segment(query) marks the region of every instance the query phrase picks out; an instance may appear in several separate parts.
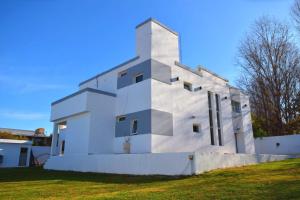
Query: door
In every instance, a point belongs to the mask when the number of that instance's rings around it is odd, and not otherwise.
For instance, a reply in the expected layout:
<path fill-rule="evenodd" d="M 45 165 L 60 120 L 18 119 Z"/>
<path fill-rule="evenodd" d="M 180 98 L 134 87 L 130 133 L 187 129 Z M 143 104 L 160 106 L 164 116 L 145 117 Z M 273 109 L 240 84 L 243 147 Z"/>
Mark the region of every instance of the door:
<path fill-rule="evenodd" d="M 19 162 L 19 166 L 26 166 L 27 164 L 27 160 L 28 148 L 22 147 L 21 147 L 20 151 Z"/>

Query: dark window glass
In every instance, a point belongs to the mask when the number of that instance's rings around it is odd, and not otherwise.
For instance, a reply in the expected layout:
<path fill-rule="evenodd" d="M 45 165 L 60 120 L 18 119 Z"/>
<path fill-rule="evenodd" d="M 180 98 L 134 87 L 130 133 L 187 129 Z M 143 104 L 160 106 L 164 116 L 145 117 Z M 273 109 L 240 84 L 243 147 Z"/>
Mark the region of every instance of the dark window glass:
<path fill-rule="evenodd" d="M 126 117 L 124 116 L 119 116 L 118 118 L 117 116 L 117 121 L 120 122 L 127 120 L 126 119 Z"/>
<path fill-rule="evenodd" d="M 222 146 L 222 136 L 221 127 L 220 112 L 220 97 L 217 93 L 215 96 L 216 104 L 216 110 L 217 124 L 218 138 L 219 142 L 219 146 Z"/>
<path fill-rule="evenodd" d="M 135 77 L 135 82 L 137 83 L 143 81 L 143 74 L 139 75 Z"/>
<path fill-rule="evenodd" d="M 132 134 L 136 134 L 137 132 L 138 125 L 138 121 L 137 120 L 133 120 L 132 125 Z"/>
<path fill-rule="evenodd" d="M 232 109 L 232 111 L 237 113 L 241 113 L 241 107 L 240 103 L 235 101 L 231 101 Z"/>
<path fill-rule="evenodd" d="M 187 91 L 192 91 L 192 84 L 185 82 L 184 83 L 184 89 L 189 90 Z"/>
<path fill-rule="evenodd" d="M 199 133 L 200 131 L 199 125 L 197 124 L 193 124 L 193 132 Z"/>
<path fill-rule="evenodd" d="M 63 155 L 64 154 L 65 146 L 65 141 L 63 139 L 61 149 L 61 154 Z"/>
<path fill-rule="evenodd" d="M 209 113 L 209 117 L 210 131 L 211 141 L 211 145 L 215 145 L 214 136 L 214 127 L 213 120 L 212 105 L 212 96 L 211 92 L 208 92 L 208 99 Z"/>

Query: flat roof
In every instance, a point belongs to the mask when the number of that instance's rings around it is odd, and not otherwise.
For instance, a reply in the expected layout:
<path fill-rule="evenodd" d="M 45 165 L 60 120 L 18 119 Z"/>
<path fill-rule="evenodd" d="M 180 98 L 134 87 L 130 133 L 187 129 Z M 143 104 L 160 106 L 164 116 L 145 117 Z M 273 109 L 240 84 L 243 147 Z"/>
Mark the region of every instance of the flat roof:
<path fill-rule="evenodd" d="M 116 94 L 100 90 L 92 88 L 86 88 L 81 90 L 80 90 L 72 94 L 60 99 L 56 101 L 51 104 L 52 106 L 59 103 L 64 101 L 70 98 L 80 94 L 84 92 L 91 92 L 105 95 L 113 97 L 116 97 Z"/>
<path fill-rule="evenodd" d="M 6 139 L 0 139 L 0 143 L 4 143 L 19 144 L 26 144 L 30 145 L 33 143 L 31 141 L 27 140 L 20 140 Z"/>
<path fill-rule="evenodd" d="M 137 56 L 133 58 L 118 65 L 105 71 L 98 74 L 80 83 L 79 82 L 79 86 L 80 86 L 88 82 L 101 76 L 108 73 L 121 67 L 125 65 L 138 59 L 140 57 L 138 56 Z"/>
<path fill-rule="evenodd" d="M 204 67 L 199 65 L 198 67 L 197 65 L 198 70 L 202 70 L 207 72 L 214 76 L 223 80 L 226 82 L 229 82 L 228 79 L 226 79 L 219 75 L 211 71 Z"/>
<path fill-rule="evenodd" d="M 136 28 L 138 28 L 147 23 L 151 21 L 155 23 L 164 28 L 170 32 L 176 35 L 176 36 L 180 35 L 178 33 L 165 25 L 155 19 L 151 18 L 148 18 L 148 19 L 137 25 Z"/>

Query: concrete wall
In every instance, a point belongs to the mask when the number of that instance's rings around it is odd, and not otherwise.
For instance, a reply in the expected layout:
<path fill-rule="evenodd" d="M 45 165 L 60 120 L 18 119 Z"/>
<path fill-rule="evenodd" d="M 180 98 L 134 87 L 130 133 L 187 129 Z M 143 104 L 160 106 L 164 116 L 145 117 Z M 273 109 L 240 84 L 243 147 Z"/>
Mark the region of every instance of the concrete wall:
<path fill-rule="evenodd" d="M 64 170 L 72 171 L 91 172 L 111 173 L 120 174 L 149 175 L 153 175 L 157 174 L 162 175 L 189 175 L 202 173 L 211 170 L 221 168 L 240 166 L 286 159 L 290 156 L 274 155 L 237 154 L 196 153 L 191 153 L 187 152 L 185 153 L 169 153 L 135 154 L 107 154 L 83 156 L 56 156 L 49 159 L 44 167 L 45 169 Z"/>
<path fill-rule="evenodd" d="M 287 159 L 291 157 L 283 155 L 253 154 L 226 154 L 210 153 L 206 153 L 196 152 L 195 155 L 195 163 L 194 161 L 195 167 L 195 173 L 198 174 L 215 169 L 218 169 L 231 167 L 235 167 L 247 165 L 256 164 L 266 162 L 277 161 Z"/>
<path fill-rule="evenodd" d="M 291 155 L 296 154 L 300 155 L 300 136 L 299 134 L 297 135 L 291 135 L 279 136 L 267 137 L 257 138 L 256 137 L 255 142 L 256 153 L 267 154 Z"/>
<path fill-rule="evenodd" d="M 110 155 L 108 154 L 84 156 L 68 156 L 58 157 L 60 156 L 53 157 L 47 162 L 44 168 L 46 169 L 65 170 L 77 171 L 86 172 L 98 172 L 107 173 L 124 174 L 147 175 L 155 174 L 174 175 L 187 175 L 191 174 L 191 162 L 188 158 L 189 153 L 169 153 L 165 154 L 120 154 Z"/>
<path fill-rule="evenodd" d="M 233 132 L 231 105 L 229 88 L 224 80 L 207 75 L 200 76 L 174 64 L 171 66 L 172 72 L 172 78 L 179 77 L 179 81 L 175 81 L 170 85 L 154 80 L 153 79 L 151 85 L 152 109 L 173 113 L 173 137 L 152 135 L 152 152 L 156 153 L 165 152 L 179 152 L 196 151 L 215 152 L 232 153 L 236 152 L 234 130 Z M 214 128 L 215 132 L 214 137 L 217 145 L 211 145 L 209 122 L 208 99 L 207 92 L 209 91 L 220 95 L 222 129 L 222 136 L 223 146 L 218 146 L 217 127 Z M 191 83 L 193 88 L 202 87 L 202 89 L 197 91 L 189 91 L 184 89 L 183 86 L 184 82 Z M 193 124 L 200 124 L 200 133 L 193 133 Z M 227 100 L 223 99 L 228 96 Z"/>
<path fill-rule="evenodd" d="M 3 158 L 3 162 L 4 163 L 0 164 L 0 168 L 3 167 L 18 167 L 19 165 L 20 150 L 22 147 L 27 148 L 28 148 L 27 155 L 27 161 L 26 163 L 28 167 L 29 165 L 31 148 L 31 144 L 23 144 L 5 143 L 0 143 L 0 149 L 2 149 L 1 154 L 2 152 Z"/>
<path fill-rule="evenodd" d="M 47 146 L 32 146 L 32 150 L 33 156 L 37 159 L 40 164 L 44 164 L 48 159 L 50 157 L 50 153 L 51 147 Z"/>

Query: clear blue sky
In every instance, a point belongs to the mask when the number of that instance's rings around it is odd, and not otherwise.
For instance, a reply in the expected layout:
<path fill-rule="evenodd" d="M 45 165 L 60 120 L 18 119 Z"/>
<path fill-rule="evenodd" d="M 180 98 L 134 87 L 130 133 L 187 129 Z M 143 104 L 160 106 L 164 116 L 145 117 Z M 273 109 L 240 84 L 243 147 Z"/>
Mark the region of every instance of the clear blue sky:
<path fill-rule="evenodd" d="M 291 22 L 289 13 L 292 0 L 164 0 L 129 0 L 125 1 L 117 0 L 83 0 L 79 1 L 75 0 L 64 1 L 54 0 L 0 0 L 0 127 L 7 127 L 25 129 L 33 129 L 44 126 L 49 134 L 52 130 L 52 125 L 49 121 L 50 109 L 50 103 L 77 90 L 78 83 L 102 71 L 106 70 L 135 56 L 135 26 L 149 17 L 155 18 L 179 33 L 181 37 L 182 62 L 192 67 L 200 64 L 225 77 L 233 84 L 238 75 L 238 71 L 235 60 L 239 43 L 254 20 L 263 15 L 275 16 L 279 19 Z"/>

